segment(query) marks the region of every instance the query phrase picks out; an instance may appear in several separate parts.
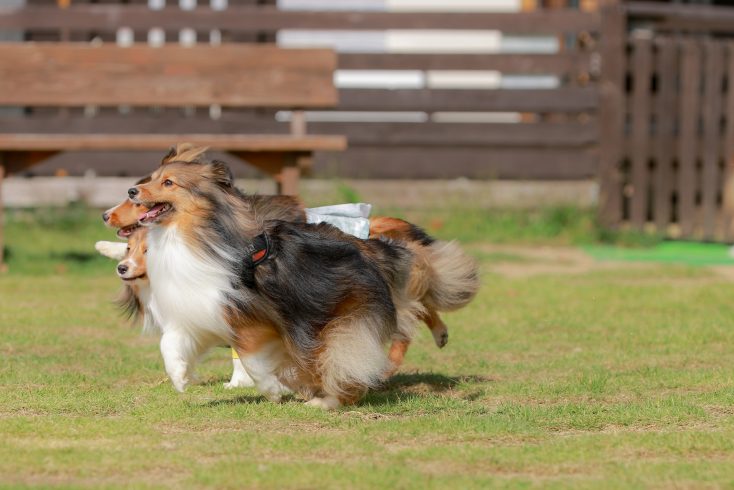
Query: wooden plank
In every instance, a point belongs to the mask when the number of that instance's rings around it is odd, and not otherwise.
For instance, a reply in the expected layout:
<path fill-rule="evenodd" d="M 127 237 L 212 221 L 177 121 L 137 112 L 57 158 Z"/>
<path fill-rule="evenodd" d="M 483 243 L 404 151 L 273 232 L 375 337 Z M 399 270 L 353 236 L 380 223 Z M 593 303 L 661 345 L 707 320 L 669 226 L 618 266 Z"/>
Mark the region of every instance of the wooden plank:
<path fill-rule="evenodd" d="M 602 12 L 602 22 L 601 45 L 602 65 L 600 85 L 600 127 L 601 131 L 599 180 L 600 184 L 599 212 L 602 225 L 610 227 L 619 225 L 622 219 L 622 183 L 621 166 L 624 128 L 624 113 L 625 89 L 624 82 L 626 59 L 625 51 L 626 43 L 626 31 L 625 14 L 620 6 L 608 6 Z"/>
<path fill-rule="evenodd" d="M 329 50 L 282 49 L 271 45 L 254 45 L 192 46 L 168 45 L 157 48 L 141 45 L 127 47 L 74 44 L 0 44 L 0 104 L 48 106 L 115 105 L 144 105 L 170 106 L 219 104 L 229 106 L 264 107 L 332 107 L 337 101 L 332 79 L 336 63 L 335 54 Z"/>
<path fill-rule="evenodd" d="M 338 58 L 338 65 L 339 69 L 408 70 L 494 70 L 506 73 L 527 74 L 548 74 L 565 75 L 571 73 L 589 72 L 591 62 L 591 54 L 579 52 L 565 52 L 560 54 L 514 54 L 498 53 L 476 54 L 405 54 L 383 53 L 339 53 Z"/>
<path fill-rule="evenodd" d="M 588 123 L 534 123 L 524 124 L 506 123 L 401 123 L 363 122 L 308 122 L 309 134 L 339 134 L 347 137 L 350 146 L 382 145 L 386 146 L 417 145 L 435 146 L 448 145 L 486 147 L 494 146 L 557 147 L 595 146 L 599 138 L 597 122 L 593 120 Z M 116 116 L 106 115 L 90 118 L 81 116 L 68 118 L 52 117 L 0 117 L 0 133 L 64 133 L 83 134 L 88 133 L 111 134 L 140 133 L 197 134 L 286 134 L 289 128 L 288 124 L 270 119 L 247 115 L 224 113 L 221 118 L 214 120 L 207 117 L 184 117 L 174 114 L 166 114 L 161 117 L 139 114 L 128 116 Z"/>
<path fill-rule="evenodd" d="M 78 134 L 0 134 L 0 151 L 69 151 L 92 150 L 164 150 L 179 142 L 184 141 L 223 150 L 256 151 L 339 151 L 346 149 L 346 138 L 339 136 L 313 135 L 309 136 L 269 135 L 228 135 L 206 134 L 126 134 L 122 135 Z"/>
<path fill-rule="evenodd" d="M 562 32 L 593 31 L 599 27 L 599 14 L 581 12 L 575 9 L 516 13 L 387 12 L 371 11 L 304 11 L 280 10 L 271 6 L 241 6 L 233 5 L 221 11 L 203 7 L 187 10 L 171 7 L 151 11 L 146 6 L 126 5 L 73 5 L 65 10 L 47 6 L 33 6 L 17 8 L 0 8 L 0 29 L 31 29 L 114 30 L 121 26 L 129 26 L 136 30 L 147 30 L 152 28 L 179 29 L 195 26 L 200 30 L 221 29 L 236 31 L 263 31 L 284 29 L 355 30 L 410 29 L 472 29 L 483 30 L 492 29 L 515 33 L 553 34 Z"/>
<path fill-rule="evenodd" d="M 683 237 L 691 237 L 694 230 L 696 206 L 695 199 L 697 187 L 696 160 L 698 141 L 698 129 L 700 109 L 700 96 L 701 72 L 700 49 L 696 41 L 687 39 L 682 42 L 682 55 L 679 75 L 681 80 L 679 113 L 678 160 L 678 220 Z"/>
<path fill-rule="evenodd" d="M 725 240 L 729 242 L 734 241 L 734 42 L 727 42 L 727 52 L 728 58 L 727 69 L 728 91 L 726 109 L 726 126 L 724 142 L 723 154 L 725 158 L 723 200 L 724 235 Z"/>
<path fill-rule="evenodd" d="M 598 152 L 586 149 L 555 149 L 537 148 L 531 149 L 458 147 L 451 145 L 431 147 L 417 146 L 385 147 L 374 145 L 351 147 L 344 152 L 315 152 L 313 174 L 326 178 L 337 176 L 347 176 L 359 178 L 422 178 L 429 179 L 444 178 L 507 179 L 530 180 L 538 179 L 555 181 L 588 180 L 595 178 L 598 168 Z M 20 172 L 35 175 L 53 175 L 55 169 L 64 168 L 72 175 L 82 175 L 89 169 L 95 169 L 98 175 L 117 176 L 121 175 L 140 176 L 154 169 L 165 150 L 156 149 L 144 152 L 92 151 L 63 153 L 49 161 Z M 252 169 L 240 168 L 231 156 L 213 154 L 232 164 L 234 173 L 253 177 Z M 233 152 L 254 163 L 253 152 Z M 256 166 L 270 172 L 260 158 Z M 259 157 L 267 157 L 267 153 L 260 153 Z"/>
<path fill-rule="evenodd" d="M 658 54 L 656 64 L 656 69 L 658 77 L 658 93 L 656 101 L 656 129 L 654 141 L 655 149 L 654 194 L 654 221 L 658 232 L 664 234 L 672 218 L 672 198 L 674 173 L 673 168 L 673 153 L 675 142 L 677 91 L 678 51 L 676 42 L 671 39 L 662 39 L 657 41 Z"/>
<path fill-rule="evenodd" d="M 598 171 L 598 155 L 596 151 L 581 149 L 576 150 L 556 149 L 471 148 L 451 146 L 435 147 L 387 147 L 352 147 L 344 153 L 318 154 L 315 172 L 323 171 L 325 175 L 339 174 L 362 178 L 366 176 L 384 178 L 424 178 L 428 179 L 461 177 L 480 179 L 557 180 L 577 180 L 594 178 Z"/>
<path fill-rule="evenodd" d="M 523 90 L 440 90 L 368 89 L 370 90 L 345 89 L 339 90 L 339 110 L 367 111 L 506 111 L 529 112 L 574 112 L 595 111 L 598 106 L 598 96 L 596 88 L 586 87 L 563 87 L 555 89 Z"/>
<path fill-rule="evenodd" d="M 635 37 L 632 42 L 633 49 L 631 65 L 631 70 L 633 79 L 632 108 L 632 125 L 630 138 L 632 142 L 631 169 L 631 183 L 632 193 L 630 211 L 630 222 L 635 228 L 642 229 L 647 220 L 649 192 L 649 169 L 648 165 L 650 157 L 650 123 L 652 68 L 652 43 L 650 37 Z"/>
<path fill-rule="evenodd" d="M 731 32 L 734 25 L 734 8 L 708 5 L 673 5 L 649 2 L 631 2 L 625 6 L 632 20 L 643 23 L 652 24 L 656 31 L 696 31 L 719 32 Z"/>
<path fill-rule="evenodd" d="M 705 61 L 704 70 L 704 90 L 702 107 L 703 121 L 702 156 L 702 199 L 703 237 L 710 240 L 714 239 L 718 212 L 718 195 L 720 191 L 721 179 L 719 167 L 721 131 L 721 122 L 723 98 L 723 80 L 724 72 L 723 68 L 724 60 L 722 43 L 714 41 L 708 41 L 703 44 Z"/>

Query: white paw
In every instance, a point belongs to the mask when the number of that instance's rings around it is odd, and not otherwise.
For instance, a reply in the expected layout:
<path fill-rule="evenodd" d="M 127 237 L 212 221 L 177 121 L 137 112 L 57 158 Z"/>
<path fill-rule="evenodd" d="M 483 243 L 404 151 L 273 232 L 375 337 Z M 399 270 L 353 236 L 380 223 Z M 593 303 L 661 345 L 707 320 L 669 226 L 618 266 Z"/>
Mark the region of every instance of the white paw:
<path fill-rule="evenodd" d="M 190 384 L 189 380 L 185 378 L 181 377 L 177 378 L 171 378 L 171 381 L 174 387 L 179 393 L 183 393 L 188 385 Z"/>
<path fill-rule="evenodd" d="M 191 384 L 192 380 L 184 366 L 181 366 L 173 372 L 169 372 L 169 377 L 174 387 L 179 393 L 183 393 L 189 384 Z"/>
<path fill-rule="evenodd" d="M 332 396 L 327 396 L 323 397 L 314 397 L 309 401 L 305 403 L 308 406 L 316 407 L 325 410 L 330 410 L 338 408 L 341 404 L 337 398 Z"/>
<path fill-rule="evenodd" d="M 242 378 L 238 378 L 234 377 L 228 382 L 223 384 L 224 388 L 227 389 L 244 388 L 251 387 L 255 386 L 254 382 L 249 378 L 244 379 Z"/>
<path fill-rule="evenodd" d="M 239 359 L 233 359 L 233 369 L 230 381 L 224 384 L 225 389 L 229 389 L 251 387 L 255 386 L 254 382 L 248 374 Z"/>

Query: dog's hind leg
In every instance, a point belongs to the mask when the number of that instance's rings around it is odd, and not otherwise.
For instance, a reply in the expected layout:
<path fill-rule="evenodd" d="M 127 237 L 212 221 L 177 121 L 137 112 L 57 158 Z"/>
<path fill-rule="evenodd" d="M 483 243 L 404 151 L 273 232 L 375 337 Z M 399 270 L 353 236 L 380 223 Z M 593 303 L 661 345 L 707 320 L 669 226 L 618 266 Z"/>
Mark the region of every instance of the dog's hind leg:
<path fill-rule="evenodd" d="M 307 402 L 308 405 L 324 409 L 334 409 L 344 404 L 353 404 L 363 397 L 369 388 L 379 386 L 383 379 L 389 362 L 383 348 L 384 320 L 377 315 L 369 314 L 360 314 L 355 312 L 353 316 L 333 322 L 325 327 L 322 332 L 324 343 L 318 358 L 318 367 L 320 382 L 320 395 Z"/>
<path fill-rule="evenodd" d="M 247 373 L 252 379 L 259 392 L 265 396 L 268 400 L 275 402 L 280 402 L 283 396 L 291 391 L 280 382 L 279 375 L 286 361 L 287 352 L 283 343 L 280 339 L 275 339 L 259 346 L 256 351 L 249 352 L 239 347 L 237 349 L 238 354 Z"/>
<path fill-rule="evenodd" d="M 402 364 L 410 344 L 410 340 L 403 338 L 393 339 L 388 355 L 388 358 L 391 364 L 385 374 L 385 380 L 386 380 L 394 375 Z"/>
<path fill-rule="evenodd" d="M 448 334 L 448 328 L 441 318 L 437 311 L 432 308 L 428 307 L 422 318 L 432 333 L 435 343 L 439 348 L 443 348 L 448 342 L 449 335 Z"/>

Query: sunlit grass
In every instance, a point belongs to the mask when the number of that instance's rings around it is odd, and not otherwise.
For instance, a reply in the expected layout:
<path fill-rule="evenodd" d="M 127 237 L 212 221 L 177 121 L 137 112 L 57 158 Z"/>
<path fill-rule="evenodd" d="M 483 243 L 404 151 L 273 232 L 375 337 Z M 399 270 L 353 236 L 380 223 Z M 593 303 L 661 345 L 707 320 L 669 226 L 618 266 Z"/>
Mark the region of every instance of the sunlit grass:
<path fill-rule="evenodd" d="M 235 488 L 469 488 L 542 486 L 560 488 L 727 487 L 734 481 L 734 285 L 704 268 L 658 265 L 641 268 L 631 265 L 567 275 L 535 275 L 513 279 L 495 273 L 495 265 L 532 266 L 537 260 L 506 252 L 481 254 L 483 288 L 470 307 L 446 316 L 451 338 L 445 350 L 436 349 L 427 330 L 421 329 L 400 373 L 382 389 L 369 394 L 361 404 L 330 413 L 313 410 L 294 399 L 278 405 L 266 401 L 253 390 L 226 391 L 221 385 L 229 376 L 230 362 L 226 349 L 215 349 L 198 370 L 204 383 L 177 395 L 165 377 L 155 338 L 144 337 L 123 319 L 112 302 L 119 285 L 110 262 L 94 258 L 78 264 L 63 254 L 89 252 L 94 239 L 114 237 L 91 213 L 62 225 L 10 216 L 11 272 L 0 279 L 0 486 Z"/>

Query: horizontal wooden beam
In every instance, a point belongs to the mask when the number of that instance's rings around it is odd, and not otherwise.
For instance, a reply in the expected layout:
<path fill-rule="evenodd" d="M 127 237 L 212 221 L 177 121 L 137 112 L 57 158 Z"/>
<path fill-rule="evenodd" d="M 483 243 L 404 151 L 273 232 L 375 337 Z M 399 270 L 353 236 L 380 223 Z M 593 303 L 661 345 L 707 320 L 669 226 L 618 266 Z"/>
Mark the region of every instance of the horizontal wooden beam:
<path fill-rule="evenodd" d="M 343 53 L 338 55 L 338 65 L 340 69 L 363 70 L 367 69 L 378 70 L 496 70 L 504 73 L 531 74 L 550 74 L 563 75 L 574 72 L 586 72 L 590 70 L 591 60 L 591 53 L 566 52 L 559 54 L 396 54 L 369 53 Z"/>
<path fill-rule="evenodd" d="M 0 29 L 46 29 L 113 30 L 123 26 L 138 29 L 160 28 L 165 29 L 195 28 L 200 29 L 223 29 L 237 31 L 261 31 L 286 29 L 363 30 L 399 29 L 454 29 L 497 30 L 516 33 L 553 33 L 597 30 L 600 22 L 598 13 L 589 13 L 576 10 L 553 10 L 517 13 L 442 13 L 347 11 L 282 11 L 274 7 L 231 6 L 225 10 L 214 10 L 204 7 L 188 10 L 171 7 L 155 10 L 142 5 L 73 5 L 63 10 L 53 6 L 0 7 Z"/>
<path fill-rule="evenodd" d="M 572 112 L 595 111 L 598 106 L 598 94 L 596 88 L 587 88 L 565 87 L 567 88 L 532 90 L 434 90 L 344 89 L 339 91 L 339 110 L 371 111 L 464 111 L 537 112 Z"/>
<path fill-rule="evenodd" d="M 673 5 L 648 2 L 636 2 L 626 4 L 625 8 L 629 16 L 630 22 L 647 22 L 657 31 L 693 31 L 730 32 L 734 31 L 734 8 L 728 7 L 701 5 Z"/>
<path fill-rule="evenodd" d="M 26 106 L 75 106 L 92 105 L 111 106 L 122 105 L 145 106 L 207 106 L 213 104 L 242 107 L 331 107 L 337 102 L 337 93 L 333 84 L 333 72 L 336 66 L 336 53 L 327 49 L 284 49 L 273 45 L 231 44 L 219 46 L 199 45 L 187 47 L 171 43 L 156 49 L 144 44 L 124 47 L 108 44 L 100 46 L 75 43 L 0 43 L 0 104 Z"/>
<path fill-rule="evenodd" d="M 525 124 L 503 123 L 432 123 L 312 122 L 308 124 L 309 134 L 342 135 L 347 138 L 350 147 L 375 145 L 390 146 L 405 146 L 416 145 L 435 146 L 448 145 L 486 147 L 569 147 L 594 146 L 598 141 L 598 130 L 595 120 L 588 123 L 539 123 Z M 158 133 L 179 134 L 183 139 L 188 134 L 216 134 L 220 135 L 264 132 L 288 134 L 289 124 L 250 115 L 226 114 L 215 120 L 205 117 L 183 117 L 170 114 L 159 117 L 135 114 L 130 116 L 66 117 L 0 117 L 0 133 L 60 133 L 91 134 Z"/>
<path fill-rule="evenodd" d="M 318 135 L 308 136 L 268 135 L 229 135 L 207 134 L 32 134 L 0 134 L 0 151 L 69 151 L 92 150 L 164 150 L 180 142 L 187 142 L 216 149 L 229 151 L 274 152 L 340 151 L 346 149 L 346 138 L 339 136 Z"/>
<path fill-rule="evenodd" d="M 332 176 L 335 171 L 340 175 L 359 176 L 378 176 L 382 178 L 455 178 L 460 176 L 481 179 L 516 179 L 569 180 L 594 178 L 598 169 L 598 153 L 592 150 L 498 148 L 494 149 L 448 146 L 439 147 L 400 147 L 396 148 L 368 147 L 355 147 L 342 154 L 321 154 L 316 157 L 315 174 L 330 167 Z"/>

